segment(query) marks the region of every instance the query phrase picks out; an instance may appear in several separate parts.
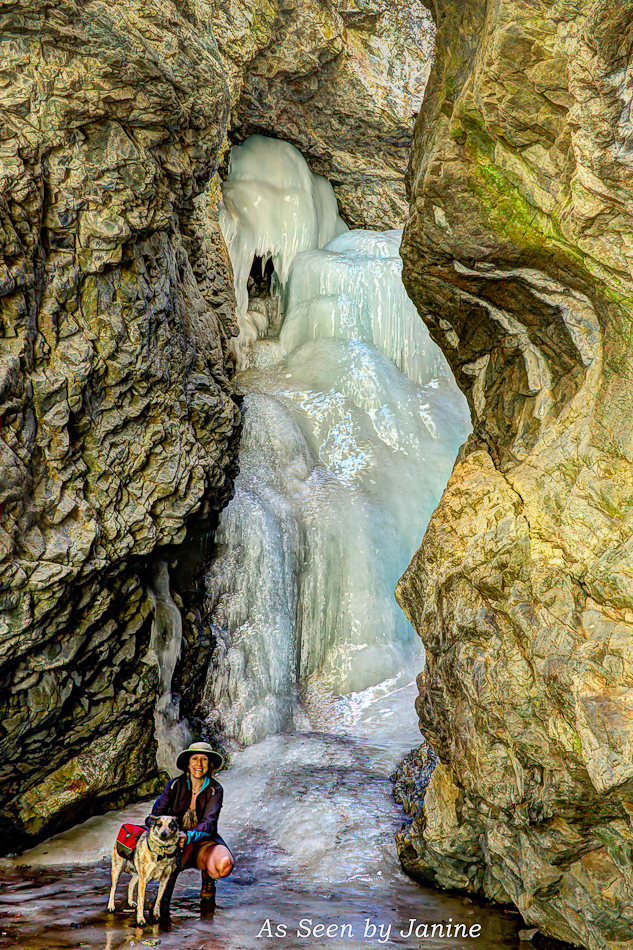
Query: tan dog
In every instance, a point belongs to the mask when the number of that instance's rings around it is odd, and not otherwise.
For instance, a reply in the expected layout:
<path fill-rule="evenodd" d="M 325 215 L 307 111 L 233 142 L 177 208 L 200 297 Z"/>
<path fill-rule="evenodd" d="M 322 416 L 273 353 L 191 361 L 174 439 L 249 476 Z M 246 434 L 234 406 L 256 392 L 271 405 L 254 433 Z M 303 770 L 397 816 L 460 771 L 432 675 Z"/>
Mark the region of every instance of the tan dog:
<path fill-rule="evenodd" d="M 157 816 L 150 818 L 150 828 L 141 835 L 130 860 L 118 854 L 116 842 L 112 854 L 112 883 L 108 908 L 111 913 L 115 910 L 115 890 L 122 871 L 133 874 L 128 886 L 128 906 L 135 906 L 132 899 L 135 886 L 138 880 L 138 888 L 136 920 L 138 925 L 145 925 L 144 907 L 147 884 L 152 880 L 159 880 L 159 887 L 152 914 L 156 919 L 160 912 L 161 901 L 170 877 L 177 872 L 180 864 L 181 851 L 178 845 L 178 821 L 172 816 Z"/>

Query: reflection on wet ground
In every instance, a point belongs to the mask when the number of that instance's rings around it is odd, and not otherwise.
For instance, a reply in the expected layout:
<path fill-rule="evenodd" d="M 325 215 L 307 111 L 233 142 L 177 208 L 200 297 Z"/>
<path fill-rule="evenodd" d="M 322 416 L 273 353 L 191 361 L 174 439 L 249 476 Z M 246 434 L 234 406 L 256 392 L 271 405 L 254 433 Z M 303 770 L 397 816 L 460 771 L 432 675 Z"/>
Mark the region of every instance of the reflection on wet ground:
<path fill-rule="evenodd" d="M 125 885 L 118 886 L 116 914 L 107 914 L 106 907 L 110 883 L 108 864 L 104 861 L 92 867 L 9 868 L 0 870 L 0 950 L 67 950 L 84 947 L 90 950 L 116 950 L 128 947 L 159 947 L 163 950 L 248 950 L 255 948 L 332 948 L 350 950 L 361 947 L 385 946 L 442 950 L 516 950 L 530 946 L 518 940 L 521 918 L 515 913 L 420 887 L 403 875 L 401 880 L 364 886 L 300 887 L 294 882 L 266 880 L 265 884 L 256 880 L 246 856 L 238 855 L 239 864 L 232 878 L 219 883 L 216 912 L 201 914 L 199 901 L 200 873 L 192 871 L 182 873 L 174 894 L 171 925 L 148 924 L 144 929 L 135 927 L 131 911 L 125 909 Z M 453 938 L 448 926 L 460 923 L 474 936 Z M 449 939 L 428 927 L 425 938 L 423 924 L 442 924 Z"/>

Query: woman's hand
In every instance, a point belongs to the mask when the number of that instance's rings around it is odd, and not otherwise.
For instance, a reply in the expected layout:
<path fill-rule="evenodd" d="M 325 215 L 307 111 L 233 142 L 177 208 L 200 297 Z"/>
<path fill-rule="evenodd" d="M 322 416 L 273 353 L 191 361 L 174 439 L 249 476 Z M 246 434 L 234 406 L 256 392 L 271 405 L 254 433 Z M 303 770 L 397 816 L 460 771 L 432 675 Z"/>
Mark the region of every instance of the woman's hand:
<path fill-rule="evenodd" d="M 186 845 L 188 840 L 188 835 L 182 831 L 178 833 L 178 843 L 179 847 L 183 849 Z"/>

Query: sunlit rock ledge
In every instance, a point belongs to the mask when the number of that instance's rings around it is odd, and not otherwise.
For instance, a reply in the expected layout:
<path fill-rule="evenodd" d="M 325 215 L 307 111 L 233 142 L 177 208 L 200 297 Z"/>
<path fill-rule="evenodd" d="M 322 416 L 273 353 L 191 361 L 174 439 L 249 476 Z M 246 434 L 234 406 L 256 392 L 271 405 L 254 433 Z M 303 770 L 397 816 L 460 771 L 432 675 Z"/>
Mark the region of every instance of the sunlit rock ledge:
<path fill-rule="evenodd" d="M 398 587 L 398 598 L 423 639 L 428 659 L 417 704 L 422 730 L 440 760 L 414 822 L 398 841 L 403 862 L 417 876 L 445 887 L 460 887 L 517 905 L 527 922 L 561 939 L 593 948 L 624 948 L 633 938 L 633 558 L 632 533 L 633 385 L 631 334 L 633 314 L 633 171 L 630 43 L 633 9 L 605 2 L 533 3 L 434 0 L 439 52 L 418 124 L 409 176 L 411 212 L 402 247 L 405 283 L 472 405 L 474 434 L 462 454 L 420 549 Z"/>

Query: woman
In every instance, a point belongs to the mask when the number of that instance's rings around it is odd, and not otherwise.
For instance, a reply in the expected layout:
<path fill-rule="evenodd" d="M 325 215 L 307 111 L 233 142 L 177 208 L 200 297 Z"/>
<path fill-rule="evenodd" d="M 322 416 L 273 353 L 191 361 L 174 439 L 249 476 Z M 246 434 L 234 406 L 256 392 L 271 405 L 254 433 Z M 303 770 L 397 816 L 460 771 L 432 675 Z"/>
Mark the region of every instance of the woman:
<path fill-rule="evenodd" d="M 212 777 L 212 772 L 223 765 L 223 757 L 206 742 L 195 742 L 178 755 L 176 766 L 184 773 L 168 782 L 152 809 L 152 816 L 173 815 L 179 820 L 183 831 L 178 835 L 183 852 L 181 870 L 198 867 L 202 872 L 201 901 L 213 901 L 215 897 L 215 880 L 229 875 L 234 867 L 234 861 L 230 851 L 217 830 L 218 817 L 222 806 L 223 792 L 221 785 Z M 172 884 L 167 897 L 171 896 Z"/>

